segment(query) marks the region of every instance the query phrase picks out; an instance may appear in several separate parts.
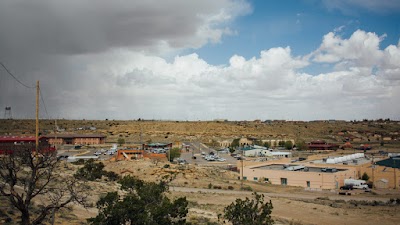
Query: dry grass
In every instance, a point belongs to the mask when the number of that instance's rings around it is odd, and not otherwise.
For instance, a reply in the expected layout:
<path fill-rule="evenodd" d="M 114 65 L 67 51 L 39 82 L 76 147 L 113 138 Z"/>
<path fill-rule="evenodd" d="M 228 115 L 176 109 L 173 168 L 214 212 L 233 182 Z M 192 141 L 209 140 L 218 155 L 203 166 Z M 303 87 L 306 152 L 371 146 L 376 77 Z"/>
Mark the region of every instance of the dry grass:
<path fill-rule="evenodd" d="M 336 134 L 341 131 L 355 131 L 359 133 L 364 140 L 361 142 L 366 142 L 367 138 L 361 134 L 364 132 L 386 134 L 400 131 L 400 125 L 396 122 L 386 124 L 382 124 L 370 122 L 361 123 L 339 122 L 334 123 L 318 122 L 277 122 L 270 124 L 251 122 L 210 122 L 154 121 L 122 121 L 100 120 L 58 120 L 57 124 L 60 128 L 64 128 L 65 132 L 82 133 L 98 133 L 107 135 L 107 142 L 116 142 L 119 137 L 124 138 L 127 143 L 139 142 L 140 138 L 140 131 L 144 132 L 142 136 L 143 141 L 166 141 L 170 142 L 183 141 L 201 141 L 205 143 L 211 142 L 211 140 L 224 140 L 236 138 L 243 136 L 250 136 L 262 139 L 277 139 L 281 138 L 302 139 L 309 141 L 315 139 L 324 139 L 334 142 L 343 140 Z M 30 135 L 34 134 L 35 128 L 35 120 L 0 120 L 0 134 L 4 135 L 8 134 L 19 135 Z M 55 127 L 55 122 L 52 120 L 40 120 L 40 126 L 41 132 L 45 134 L 53 132 Z M 76 130 L 82 127 L 97 127 L 96 131 L 86 130 Z M 372 140 L 376 144 L 380 144 L 376 140 Z"/>

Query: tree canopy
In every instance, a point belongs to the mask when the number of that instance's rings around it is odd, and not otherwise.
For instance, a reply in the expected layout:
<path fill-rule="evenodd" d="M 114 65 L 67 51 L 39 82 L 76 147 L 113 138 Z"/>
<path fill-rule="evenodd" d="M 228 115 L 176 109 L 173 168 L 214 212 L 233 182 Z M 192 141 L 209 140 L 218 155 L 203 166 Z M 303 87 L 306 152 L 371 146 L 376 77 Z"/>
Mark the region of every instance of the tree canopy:
<path fill-rule="evenodd" d="M 255 193 L 252 194 L 253 199 L 246 198 L 245 200 L 237 199 L 232 203 L 225 208 L 224 209 L 224 218 L 231 222 L 234 225 L 252 224 L 253 225 L 269 225 L 275 223 L 271 217 L 273 207 L 271 201 L 264 203 L 264 195 Z"/>
<path fill-rule="evenodd" d="M 165 196 L 165 192 L 168 191 L 168 185 L 162 181 L 158 183 L 152 182 L 146 182 L 130 176 L 126 176 L 119 181 L 122 191 L 127 193 L 121 196 L 118 192 L 108 192 L 105 196 L 100 198 L 96 205 L 99 210 L 99 213 L 96 217 L 88 219 L 88 223 L 95 225 L 109 225 L 132 224 L 145 224 L 152 225 L 163 224 L 167 225 L 172 224 L 185 224 L 188 211 L 188 202 L 185 197 L 183 197 L 172 200 Z"/>
<path fill-rule="evenodd" d="M 170 149 L 167 153 L 167 157 L 170 161 L 171 163 L 175 158 L 179 158 L 181 155 L 180 149 L 178 148 L 174 148 Z"/>
<path fill-rule="evenodd" d="M 367 181 L 368 181 L 370 177 L 369 176 L 366 172 L 364 172 L 361 179 Z"/>
<path fill-rule="evenodd" d="M 125 139 L 123 138 L 118 138 L 117 142 L 120 146 L 124 144 L 125 144 Z"/>
<path fill-rule="evenodd" d="M 300 139 L 296 141 L 296 148 L 299 150 L 305 150 L 307 149 L 307 145 L 305 141 L 301 139 Z"/>
<path fill-rule="evenodd" d="M 112 171 L 104 171 L 104 164 L 101 162 L 96 163 L 93 159 L 89 159 L 89 160 L 85 162 L 83 167 L 78 169 L 78 170 L 74 176 L 77 178 L 90 181 L 93 181 L 97 179 L 101 179 L 103 177 L 101 176 L 106 176 L 109 180 L 114 181 L 118 179 L 119 175 Z"/>
<path fill-rule="evenodd" d="M 285 148 L 289 150 L 293 148 L 293 144 L 292 141 L 286 141 L 285 144 Z"/>
<path fill-rule="evenodd" d="M 239 147 L 239 145 L 240 139 L 234 139 L 231 144 L 231 146 L 232 148 Z"/>
<path fill-rule="evenodd" d="M 75 202 L 82 204 L 86 204 L 86 196 L 84 190 L 86 186 L 82 183 L 73 177 L 60 175 L 60 162 L 57 158 L 56 153 L 52 151 L 43 151 L 33 152 L 32 149 L 35 149 L 35 145 L 27 144 L 14 146 L 14 149 L 4 156 L 0 157 L 0 195 L 6 197 L 12 206 L 19 210 L 21 219 L 20 224 L 29 225 L 43 224 L 47 220 L 50 213 L 55 212 L 63 208 L 67 207 L 70 203 Z M 42 204 L 38 205 L 34 204 L 35 199 L 41 199 Z"/>

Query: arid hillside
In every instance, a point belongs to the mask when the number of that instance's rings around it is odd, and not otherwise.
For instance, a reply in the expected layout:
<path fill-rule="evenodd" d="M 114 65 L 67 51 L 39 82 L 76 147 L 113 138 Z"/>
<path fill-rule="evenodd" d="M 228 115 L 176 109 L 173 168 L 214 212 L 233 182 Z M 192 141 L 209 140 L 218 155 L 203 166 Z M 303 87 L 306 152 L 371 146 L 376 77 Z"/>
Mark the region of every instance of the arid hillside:
<path fill-rule="evenodd" d="M 354 142 L 378 144 L 385 138 L 389 138 L 388 144 L 395 144 L 399 141 L 400 123 L 395 121 L 386 121 L 382 120 L 374 121 L 359 121 L 355 122 L 337 121 L 314 121 L 310 122 L 294 121 L 270 121 L 266 122 L 252 121 L 243 121 L 239 122 L 221 121 L 153 121 L 85 120 L 40 120 L 40 133 L 43 134 L 60 133 L 95 133 L 107 135 L 107 142 L 115 142 L 119 138 L 124 138 L 127 143 L 156 141 L 170 142 L 183 141 L 200 141 L 205 143 L 213 141 L 231 140 L 235 138 L 244 137 L 252 137 L 263 140 L 268 139 L 289 139 L 310 141 L 316 139 L 324 139 L 330 142 L 342 142 L 347 138 L 354 139 Z M 35 120 L 0 120 L 0 135 L 33 135 L 35 131 Z"/>

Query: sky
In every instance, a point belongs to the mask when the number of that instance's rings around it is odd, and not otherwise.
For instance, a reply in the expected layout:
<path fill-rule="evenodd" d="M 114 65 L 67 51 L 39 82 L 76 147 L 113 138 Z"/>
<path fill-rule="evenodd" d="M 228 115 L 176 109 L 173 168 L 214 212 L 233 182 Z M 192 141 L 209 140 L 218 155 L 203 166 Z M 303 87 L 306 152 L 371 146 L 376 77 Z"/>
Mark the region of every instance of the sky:
<path fill-rule="evenodd" d="M 47 119 L 99 119 L 134 120 L 138 118 L 160 120 L 212 120 L 217 119 L 240 120 L 324 120 L 328 119 L 354 120 L 388 118 L 400 121 L 400 0 L 283 0 L 279 1 L 245 0 L 203 0 L 199 1 L 171 0 L 158 1 L 58 0 L 1 0 L 0 5 L 0 61 L 24 86 L 14 79 L 4 68 L 0 67 L 0 108 L 10 107 L 14 118 L 35 118 L 35 89 L 31 88 L 39 79 L 41 96 L 40 117 Z"/>

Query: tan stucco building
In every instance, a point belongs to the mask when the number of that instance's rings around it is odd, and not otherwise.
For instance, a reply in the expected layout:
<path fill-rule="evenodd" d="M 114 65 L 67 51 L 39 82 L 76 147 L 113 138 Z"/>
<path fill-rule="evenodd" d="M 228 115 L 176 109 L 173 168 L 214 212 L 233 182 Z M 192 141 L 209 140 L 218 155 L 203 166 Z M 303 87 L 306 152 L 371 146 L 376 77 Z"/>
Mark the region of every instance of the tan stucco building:
<path fill-rule="evenodd" d="M 318 156 L 312 157 L 311 155 L 307 161 L 292 162 L 294 161 L 289 158 L 264 162 L 257 162 L 245 161 L 243 167 L 239 161 L 237 167 L 242 168 L 244 173 L 240 172 L 239 180 L 242 176 L 245 180 L 261 182 L 268 182 L 272 184 L 280 185 L 296 186 L 313 189 L 336 189 L 344 185 L 344 179 L 360 179 L 362 175 L 372 164 L 372 160 L 361 153 L 343 156 L 332 156 L 325 158 Z M 393 169 L 391 172 L 393 178 Z"/>
<path fill-rule="evenodd" d="M 226 148 L 231 146 L 232 141 L 228 140 L 223 140 L 225 141 L 219 141 L 218 144 L 219 142 L 219 147 L 222 148 Z"/>
<path fill-rule="evenodd" d="M 361 176 L 364 172 L 369 176 L 369 181 L 373 182 L 375 187 L 378 188 L 395 188 L 400 190 L 400 169 L 396 168 L 381 166 L 377 165 L 371 166 L 373 165 L 368 165 L 361 168 L 360 167 L 360 172 Z"/>
<path fill-rule="evenodd" d="M 277 147 L 279 146 L 279 142 L 284 141 L 284 142 L 289 141 L 293 142 L 292 143 L 292 144 L 296 144 L 295 143 L 294 139 L 270 139 L 266 140 L 262 140 L 263 145 L 265 143 L 269 143 L 271 148 Z"/>
<path fill-rule="evenodd" d="M 239 144 L 241 147 L 246 146 L 252 145 L 253 143 L 253 141 L 252 141 L 247 138 L 240 138 L 239 143 Z"/>
<path fill-rule="evenodd" d="M 314 189 L 336 189 L 344 184 L 344 179 L 355 178 L 358 174 L 355 168 L 335 168 L 335 170 L 330 169 L 323 171 L 326 167 L 310 165 L 305 166 L 298 164 L 285 164 L 281 163 L 277 164 L 273 162 L 266 162 L 268 163 L 250 166 L 245 166 L 243 169 L 243 179 L 246 180 L 262 182 L 266 182 L 277 185 L 281 185 L 296 186 Z"/>

